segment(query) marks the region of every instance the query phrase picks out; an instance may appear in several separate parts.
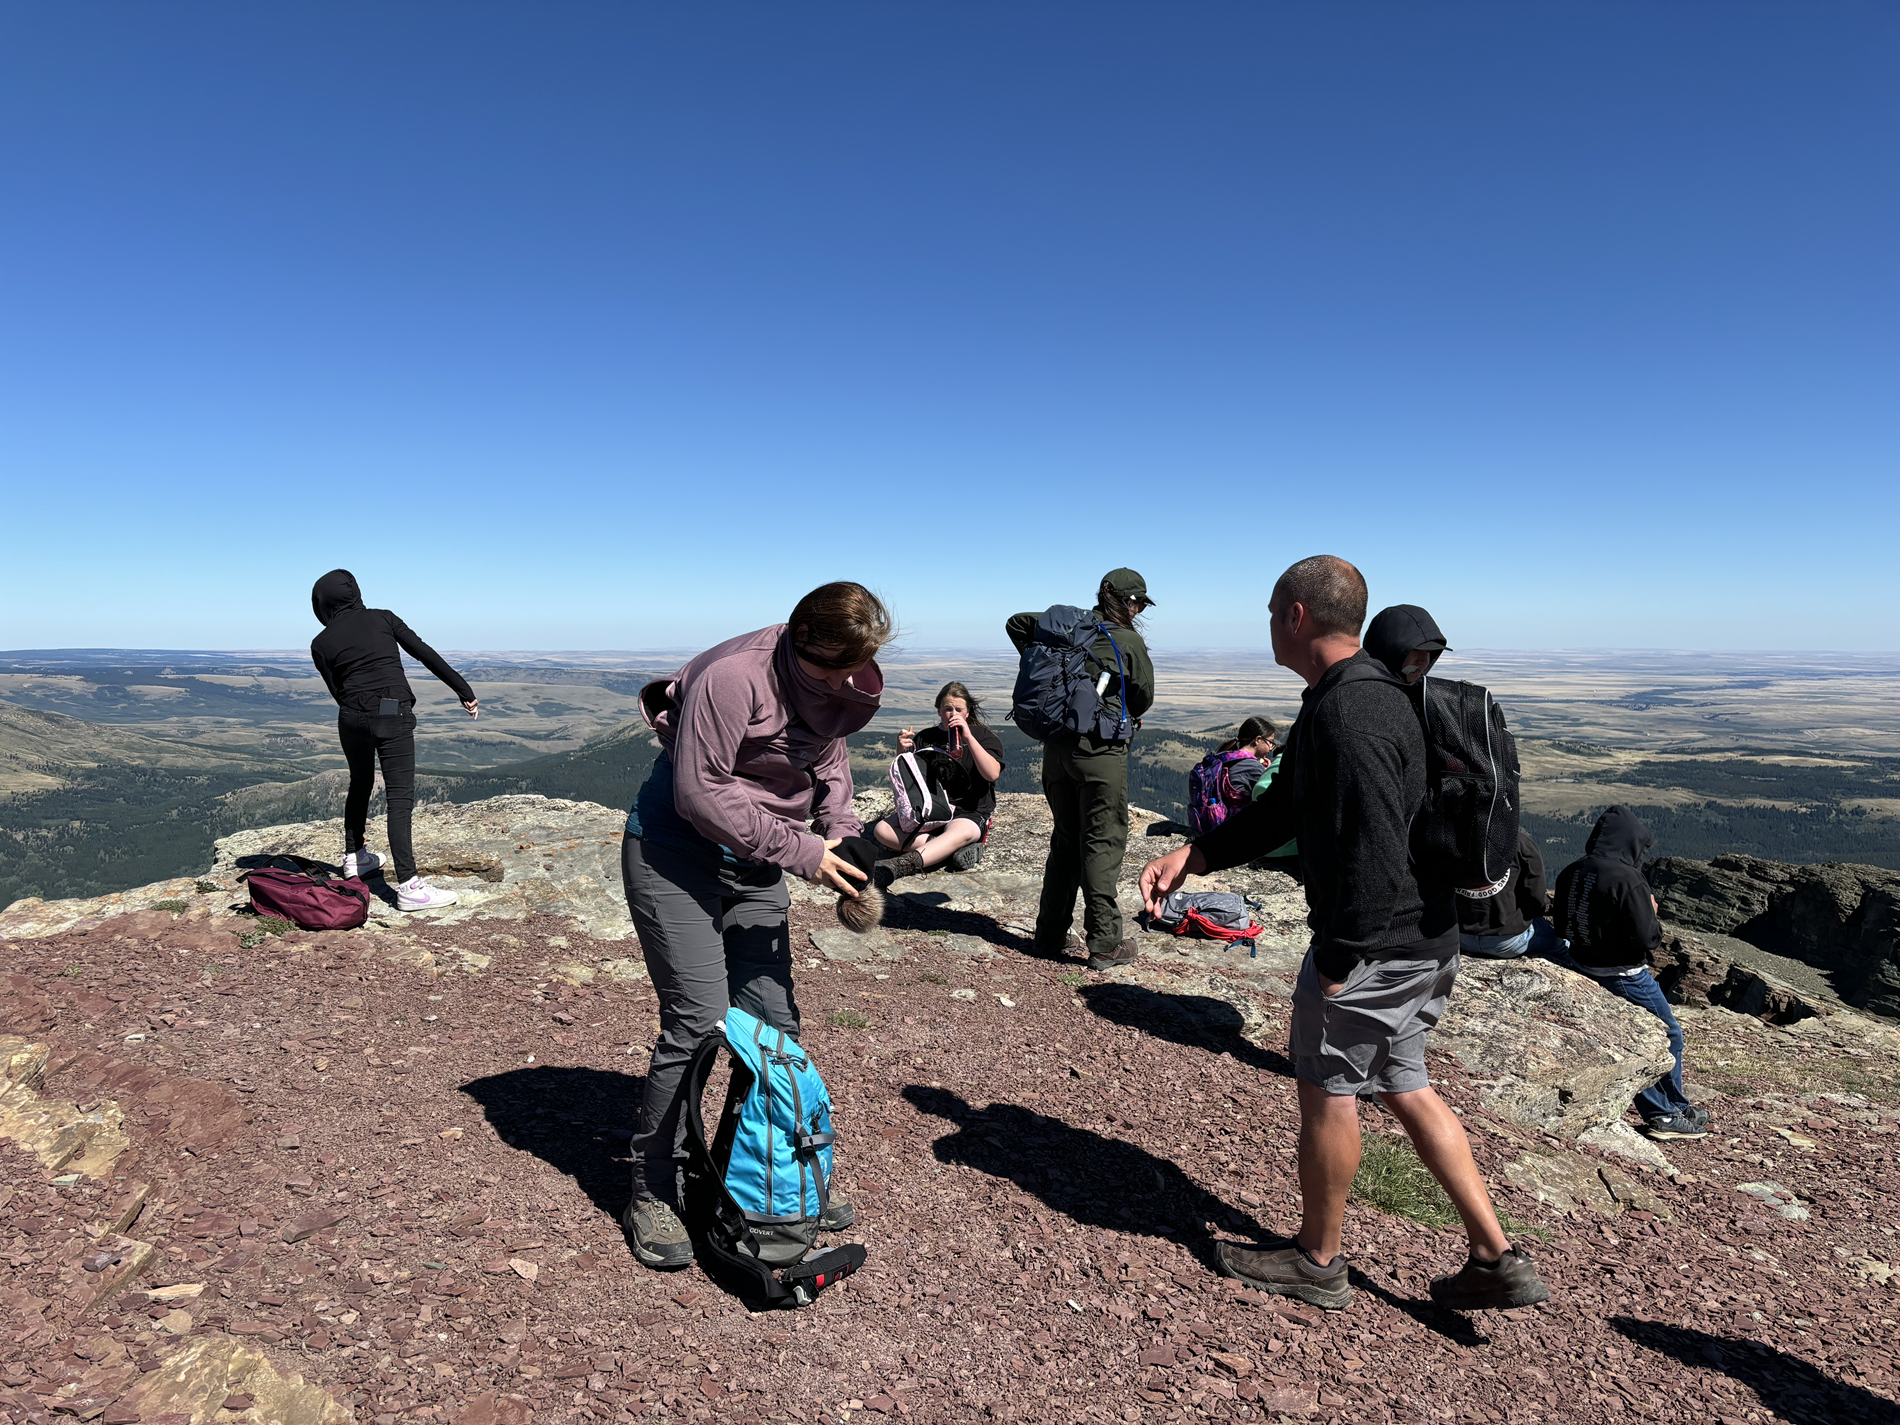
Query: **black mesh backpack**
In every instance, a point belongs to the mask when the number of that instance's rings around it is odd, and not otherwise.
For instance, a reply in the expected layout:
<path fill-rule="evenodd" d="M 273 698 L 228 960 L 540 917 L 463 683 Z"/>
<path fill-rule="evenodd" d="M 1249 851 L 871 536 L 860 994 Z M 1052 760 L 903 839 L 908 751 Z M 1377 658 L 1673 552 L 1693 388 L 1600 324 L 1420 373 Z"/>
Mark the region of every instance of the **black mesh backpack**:
<path fill-rule="evenodd" d="M 1422 720 L 1428 752 L 1427 800 L 1414 825 L 1413 850 L 1423 863 L 1449 878 L 1454 887 L 1472 889 L 1495 885 L 1514 866 L 1520 819 L 1520 769 L 1516 746 L 1500 708 L 1486 688 L 1469 682 L 1433 678 L 1428 673 L 1411 693 Z"/>

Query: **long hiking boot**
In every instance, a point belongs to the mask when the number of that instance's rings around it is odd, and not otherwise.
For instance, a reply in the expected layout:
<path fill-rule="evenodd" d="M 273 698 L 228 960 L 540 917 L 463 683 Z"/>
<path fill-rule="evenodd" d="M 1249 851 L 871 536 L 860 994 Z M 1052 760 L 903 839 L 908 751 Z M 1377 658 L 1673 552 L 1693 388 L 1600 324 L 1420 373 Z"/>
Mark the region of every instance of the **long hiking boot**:
<path fill-rule="evenodd" d="M 632 1241 L 634 1254 L 641 1263 L 651 1268 L 667 1270 L 685 1267 L 693 1261 L 694 1253 L 689 1234 L 671 1206 L 654 1198 L 634 1198 L 623 1214 L 622 1221 Z"/>
<path fill-rule="evenodd" d="M 1137 959 L 1139 954 L 1135 941 L 1131 938 L 1124 940 L 1110 952 L 1101 954 L 1091 953 L 1087 963 L 1087 969 L 1094 971 L 1103 971 L 1131 964 Z"/>
<path fill-rule="evenodd" d="M 925 869 L 921 852 L 910 850 L 877 862 L 873 868 L 873 882 L 880 889 L 888 889 L 895 880 L 918 874 Z"/>
<path fill-rule="evenodd" d="M 833 1232 L 845 1230 L 855 1224 L 855 1210 L 850 1202 L 831 1197 L 821 1214 L 818 1225 L 820 1231 Z"/>
<path fill-rule="evenodd" d="M 1471 1257 L 1458 1273 L 1433 1279 L 1429 1288 L 1431 1299 L 1438 1305 L 1460 1311 L 1507 1309 L 1530 1306 L 1548 1300 L 1550 1293 L 1527 1256 L 1513 1248 L 1506 1250 L 1497 1262 L 1488 1264 Z"/>
<path fill-rule="evenodd" d="M 1692 1108 L 1680 1112 L 1646 1120 L 1642 1131 L 1653 1140 L 1700 1139 L 1709 1135 L 1709 1121 Z"/>
<path fill-rule="evenodd" d="M 1293 1297 L 1326 1310 L 1341 1310 L 1350 1303 L 1353 1292 L 1348 1280 L 1346 1260 L 1342 1253 L 1326 1266 L 1317 1265 L 1297 1246 L 1274 1250 L 1249 1249 L 1222 1242 L 1216 1245 L 1216 1265 L 1223 1275 L 1241 1280 L 1245 1285 L 1267 1293 Z"/>

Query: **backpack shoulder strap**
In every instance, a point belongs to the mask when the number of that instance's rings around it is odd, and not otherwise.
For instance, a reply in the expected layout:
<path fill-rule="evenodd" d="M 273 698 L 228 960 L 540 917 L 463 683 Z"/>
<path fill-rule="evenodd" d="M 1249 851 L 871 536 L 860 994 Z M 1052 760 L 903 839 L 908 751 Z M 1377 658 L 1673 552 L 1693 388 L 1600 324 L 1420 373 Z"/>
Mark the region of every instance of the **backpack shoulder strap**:
<path fill-rule="evenodd" d="M 770 1267 L 747 1250 L 752 1237 L 743 1213 L 731 1195 L 706 1133 L 700 1102 L 720 1053 L 734 1049 L 722 1030 L 709 1035 L 696 1049 L 687 1066 L 681 1090 L 688 1156 L 680 1217 L 693 1238 L 700 1267 L 722 1287 L 747 1301 L 773 1307 L 797 1305 L 794 1290 L 779 1280 Z M 746 1071 L 743 1061 L 734 1053 L 734 1074 Z"/>
<path fill-rule="evenodd" d="M 1095 626 L 1109 642 L 1115 654 L 1117 671 L 1117 685 L 1120 698 L 1120 713 L 1119 726 L 1126 728 L 1129 722 L 1127 709 L 1125 669 L 1118 644 L 1106 624 L 1098 622 Z"/>

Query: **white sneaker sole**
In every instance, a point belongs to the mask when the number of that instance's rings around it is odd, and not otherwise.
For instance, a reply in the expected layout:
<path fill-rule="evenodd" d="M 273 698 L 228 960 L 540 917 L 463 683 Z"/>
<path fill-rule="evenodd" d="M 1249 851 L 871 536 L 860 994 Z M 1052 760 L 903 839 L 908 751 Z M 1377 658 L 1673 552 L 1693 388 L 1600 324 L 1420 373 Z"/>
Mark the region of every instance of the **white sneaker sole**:
<path fill-rule="evenodd" d="M 457 897 L 451 893 L 427 901 L 411 902 L 399 897 L 398 908 L 405 912 L 410 912 L 446 908 L 457 903 Z"/>

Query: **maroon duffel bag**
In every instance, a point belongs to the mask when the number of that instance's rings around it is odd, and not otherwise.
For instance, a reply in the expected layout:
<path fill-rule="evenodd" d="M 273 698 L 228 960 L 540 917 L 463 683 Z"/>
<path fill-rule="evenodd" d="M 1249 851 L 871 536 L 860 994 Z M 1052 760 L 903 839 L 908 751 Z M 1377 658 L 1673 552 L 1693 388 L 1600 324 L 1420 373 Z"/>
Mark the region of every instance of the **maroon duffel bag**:
<path fill-rule="evenodd" d="M 271 864 L 243 872 L 238 879 L 248 881 L 252 907 L 259 915 L 283 919 L 307 930 L 345 930 L 365 925 L 369 915 L 370 891 L 358 880 L 335 877 L 300 858 L 278 857 L 273 861 L 292 861 L 299 869 L 286 869 Z"/>

